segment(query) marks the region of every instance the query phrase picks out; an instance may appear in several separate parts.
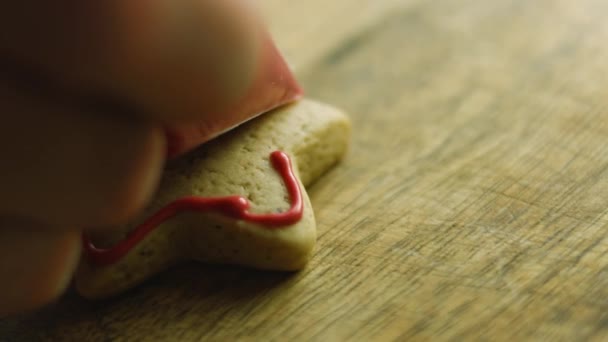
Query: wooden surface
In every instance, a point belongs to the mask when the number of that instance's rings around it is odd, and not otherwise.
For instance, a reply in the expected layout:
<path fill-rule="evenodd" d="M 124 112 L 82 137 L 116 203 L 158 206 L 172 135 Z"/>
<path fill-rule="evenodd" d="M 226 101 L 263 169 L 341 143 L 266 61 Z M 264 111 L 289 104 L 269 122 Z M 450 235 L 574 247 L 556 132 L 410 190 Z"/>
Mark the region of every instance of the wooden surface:
<path fill-rule="evenodd" d="M 355 136 L 348 159 L 309 190 L 320 229 L 317 252 L 306 271 L 292 275 L 252 271 L 233 267 L 189 265 L 170 271 L 124 296 L 102 303 L 88 303 L 70 293 L 56 306 L 38 313 L 0 322 L 0 335 L 10 340 L 235 340 L 474 340 L 575 340 L 608 338 L 608 54 L 608 2 L 603 0 L 439 0 L 433 1 L 401 0 L 266 0 L 263 6 L 277 39 L 295 67 L 310 96 L 344 108 L 353 116 Z"/>

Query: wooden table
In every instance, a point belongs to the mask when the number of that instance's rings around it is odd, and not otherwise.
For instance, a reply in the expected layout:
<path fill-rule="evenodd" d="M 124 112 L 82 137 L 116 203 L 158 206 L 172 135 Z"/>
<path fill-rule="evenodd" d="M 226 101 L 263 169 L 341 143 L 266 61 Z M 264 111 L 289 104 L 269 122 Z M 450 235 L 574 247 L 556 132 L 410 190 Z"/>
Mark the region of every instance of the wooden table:
<path fill-rule="evenodd" d="M 12 340 L 46 339 L 55 340 L 288 340 L 516 340 L 525 339 L 574 340 L 608 338 L 608 69 L 608 2 L 604 0 L 428 0 L 265 0 L 263 6 L 273 31 L 311 96 L 342 107 L 352 115 L 355 131 L 352 149 L 347 159 L 310 189 L 319 229 L 318 249 L 307 270 L 291 275 L 195 264 L 172 270 L 125 295 L 105 303 L 89 303 L 70 293 L 57 305 L 41 312 L 0 322 L 0 335 Z"/>

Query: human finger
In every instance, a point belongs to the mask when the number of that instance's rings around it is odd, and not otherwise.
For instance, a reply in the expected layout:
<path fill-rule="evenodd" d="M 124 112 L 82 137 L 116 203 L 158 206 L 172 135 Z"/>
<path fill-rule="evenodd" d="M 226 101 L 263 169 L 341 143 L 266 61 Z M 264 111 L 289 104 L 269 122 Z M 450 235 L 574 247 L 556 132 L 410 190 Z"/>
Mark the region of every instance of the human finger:
<path fill-rule="evenodd" d="M 159 179 L 166 151 L 164 135 L 158 125 L 139 119 L 129 113 L 123 115 L 118 113 L 121 109 L 112 107 L 104 108 L 81 103 L 63 102 L 53 98 L 48 98 L 0 83 L 0 102 L 3 112 L 0 128 L 0 154 L 5 161 L 0 171 L 0 216 L 11 216 L 26 217 L 55 226 L 80 228 L 112 225 L 125 222 L 141 209 L 152 194 Z"/>
<path fill-rule="evenodd" d="M 98 1 L 63 0 L 48 2 L 31 0 L 3 2 L 0 7 L 0 33 L 0 63 L 31 71 L 51 81 L 55 87 L 70 97 L 107 97 L 130 103 L 139 109 L 138 114 L 168 122 L 207 117 L 211 118 L 244 94 L 254 76 L 257 57 L 259 21 L 243 0 L 144 0 L 124 1 L 118 0 Z"/>
<path fill-rule="evenodd" d="M 33 222 L 8 218 L 0 218 L 0 280 L 0 317 L 20 312 L 34 309 L 48 303 L 60 295 L 68 285 L 79 258 L 80 252 L 80 235 L 77 231 L 48 229 Z"/>

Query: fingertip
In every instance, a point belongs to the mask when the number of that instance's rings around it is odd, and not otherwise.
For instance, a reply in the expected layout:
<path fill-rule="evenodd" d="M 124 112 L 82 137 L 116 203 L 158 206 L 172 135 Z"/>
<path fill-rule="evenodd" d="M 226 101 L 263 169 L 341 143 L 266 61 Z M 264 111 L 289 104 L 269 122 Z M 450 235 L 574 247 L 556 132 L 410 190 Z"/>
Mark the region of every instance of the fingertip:
<path fill-rule="evenodd" d="M 0 286 L 0 317 L 34 310 L 50 303 L 55 300 L 64 292 L 70 281 L 79 259 L 81 247 L 80 242 L 80 234 L 75 231 L 54 231 L 28 223 L 2 220 L 0 228 L 0 276 L 3 280 Z"/>
<path fill-rule="evenodd" d="M 161 129 L 155 126 L 146 125 L 134 133 L 133 143 L 139 145 L 124 156 L 124 170 L 119 169 L 122 173 L 115 175 L 115 181 L 112 186 L 114 190 L 107 191 L 108 198 L 100 203 L 104 208 L 97 213 L 98 219 L 91 223 L 97 226 L 111 226 L 123 224 L 134 217 L 148 202 L 154 193 L 159 182 L 161 176 L 166 154 L 166 139 Z"/>
<path fill-rule="evenodd" d="M 182 123 L 205 118 L 212 120 L 219 112 L 223 112 L 244 96 L 253 83 L 259 61 L 261 41 L 260 35 L 261 23 L 257 15 L 240 1 L 188 1 L 148 4 L 148 20 L 139 24 L 147 29 L 133 30 L 124 28 L 130 49 L 125 49 L 125 58 L 115 64 L 121 75 L 126 75 L 116 87 L 129 96 L 144 109 L 146 114 L 166 123 Z M 129 13 L 123 17 L 129 21 L 135 13 Z M 146 40 L 146 44 L 136 43 Z"/>
<path fill-rule="evenodd" d="M 160 125 L 109 110 L 97 110 L 43 100 L 7 88 L 0 89 L 7 106 L 7 112 L 19 113 L 9 118 L 9 123 L 0 135 L 0 150 L 5 160 L 11 160 L 2 169 L 0 202 L 1 214 L 19 217 L 29 217 L 41 222 L 48 222 L 53 227 L 93 227 L 122 223 L 138 211 L 152 194 L 160 177 L 166 153 L 165 138 Z"/>

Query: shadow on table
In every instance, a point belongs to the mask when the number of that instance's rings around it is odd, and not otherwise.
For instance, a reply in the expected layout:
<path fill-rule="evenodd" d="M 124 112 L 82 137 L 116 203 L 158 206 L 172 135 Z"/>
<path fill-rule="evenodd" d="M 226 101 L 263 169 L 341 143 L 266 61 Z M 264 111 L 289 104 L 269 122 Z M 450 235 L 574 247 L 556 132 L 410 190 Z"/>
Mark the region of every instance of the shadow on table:
<path fill-rule="evenodd" d="M 104 340 L 130 336 L 134 338 L 141 336 L 143 329 L 148 338 L 155 336 L 162 337 L 162 330 L 170 330 L 173 337 L 178 337 L 180 332 L 194 329 L 207 332 L 214 329 L 218 325 L 242 324 L 241 319 L 246 319 L 255 309 L 258 303 L 267 297 L 263 296 L 285 285 L 299 273 L 250 270 L 235 266 L 220 266 L 193 263 L 180 266 L 152 278 L 143 285 L 114 298 L 101 301 L 89 301 L 80 297 L 72 288 L 57 303 L 38 312 L 8 319 L 0 320 L 0 340 L 33 340 L 38 339 L 69 340 L 99 339 Z"/>

